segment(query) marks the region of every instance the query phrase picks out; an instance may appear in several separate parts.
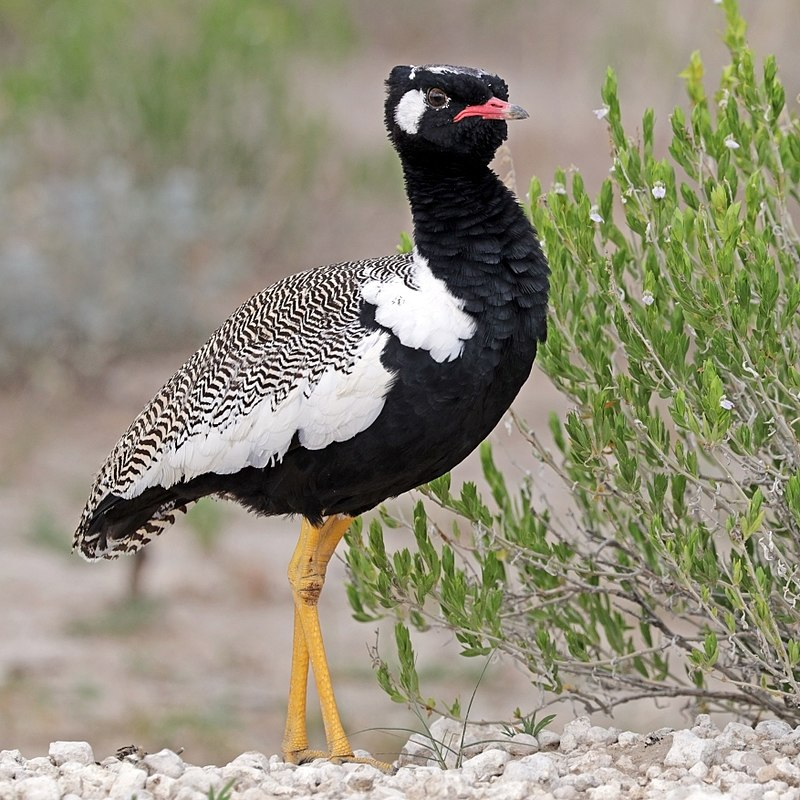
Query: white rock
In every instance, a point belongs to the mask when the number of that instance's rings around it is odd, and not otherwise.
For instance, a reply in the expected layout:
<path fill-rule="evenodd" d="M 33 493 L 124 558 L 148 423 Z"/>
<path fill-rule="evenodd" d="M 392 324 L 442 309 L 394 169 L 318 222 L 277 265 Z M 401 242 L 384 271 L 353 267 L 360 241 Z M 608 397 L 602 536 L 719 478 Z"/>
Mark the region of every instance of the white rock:
<path fill-rule="evenodd" d="M 257 751 L 248 751 L 238 756 L 230 762 L 227 766 L 245 766 L 266 771 L 268 771 L 273 763 L 282 763 L 277 755 L 269 758 L 265 755 Z"/>
<path fill-rule="evenodd" d="M 697 780 L 704 781 L 708 775 L 710 769 L 704 762 L 700 761 L 688 769 L 688 774 Z"/>
<path fill-rule="evenodd" d="M 77 762 L 81 764 L 90 764 L 95 762 L 94 754 L 91 746 L 87 742 L 79 741 L 56 741 L 49 744 L 49 757 L 54 765 L 60 766 L 66 762 L 71 761 Z"/>
<path fill-rule="evenodd" d="M 495 725 L 473 724 L 467 726 L 463 733 L 462 760 L 467 760 L 482 752 L 492 749 L 508 750 L 510 738 L 502 727 Z"/>
<path fill-rule="evenodd" d="M 742 745 L 748 745 L 754 742 L 757 736 L 752 727 L 736 722 L 729 722 L 725 727 L 718 739 L 719 746 L 731 747 L 735 749 L 745 749 Z"/>
<path fill-rule="evenodd" d="M 622 796 L 622 787 L 620 781 L 614 781 L 588 790 L 588 797 L 592 800 L 616 800 Z"/>
<path fill-rule="evenodd" d="M 86 800 L 100 800 L 107 798 L 115 778 L 115 774 L 109 772 L 100 766 L 95 764 L 91 764 L 84 767 L 80 774 L 81 780 L 81 787 L 80 796 Z"/>
<path fill-rule="evenodd" d="M 256 781 L 245 781 L 239 780 L 232 785 L 236 792 L 234 796 L 245 789 L 252 788 L 258 789 L 261 798 L 272 798 L 280 796 L 286 796 L 295 794 L 290 788 L 278 782 L 275 777 L 269 774 L 261 773 L 261 775 Z M 224 786 L 229 781 L 225 781 Z"/>
<path fill-rule="evenodd" d="M 418 764 L 423 766 L 438 764 L 440 758 L 444 760 L 448 768 L 455 767 L 462 744 L 463 724 L 443 717 L 434 721 L 430 727 L 430 735 L 417 733 L 411 736 L 398 757 L 398 765 Z"/>
<path fill-rule="evenodd" d="M 491 778 L 501 774 L 505 765 L 511 760 L 510 754 L 504 750 L 496 749 L 490 749 L 482 752 L 465 761 L 462 766 L 462 773 L 472 781 L 487 781 Z"/>
<path fill-rule="evenodd" d="M 695 724 L 691 729 L 691 731 L 701 738 L 712 738 L 717 736 L 720 732 L 717 726 L 712 722 L 711 717 L 707 714 L 700 714 L 696 717 Z"/>
<path fill-rule="evenodd" d="M 577 800 L 579 797 L 579 792 L 573 785 L 562 785 L 557 787 L 553 790 L 552 797 L 556 800 Z"/>
<path fill-rule="evenodd" d="M 617 742 L 621 733 L 620 729 L 612 728 L 606 728 L 599 726 L 591 726 L 585 734 L 585 740 L 592 745 L 609 745 Z"/>
<path fill-rule="evenodd" d="M 210 789 L 218 790 L 223 783 L 221 775 L 213 767 L 213 771 L 196 766 L 187 765 L 182 775 L 176 779 L 180 789 L 187 788 L 196 790 L 207 795 Z"/>
<path fill-rule="evenodd" d="M 669 784 L 663 785 L 659 784 L 658 786 L 648 787 L 649 791 L 648 797 L 667 797 L 671 800 L 721 800 L 728 797 L 728 794 L 722 795 L 719 790 L 714 787 L 702 787 L 686 789 L 682 791 L 669 786 Z M 654 789 L 658 794 L 653 794 Z"/>
<path fill-rule="evenodd" d="M 16 795 L 19 800 L 60 800 L 61 796 L 61 792 L 57 782 L 53 777 L 47 776 L 33 776 L 18 781 L 16 785 Z"/>
<path fill-rule="evenodd" d="M 642 741 L 643 737 L 641 734 L 630 731 L 621 731 L 618 736 L 618 744 L 625 747 L 632 746 Z"/>
<path fill-rule="evenodd" d="M 523 765 L 527 770 L 528 778 L 526 779 L 538 783 L 542 783 L 552 781 L 558 777 L 558 767 L 553 757 L 542 753 L 538 753 L 525 757 L 506 766 L 503 777 L 512 780 L 519 780 L 523 779 L 520 772 L 514 772 L 510 775 L 506 774 L 513 764 Z M 515 769 L 519 770 L 520 766 Z"/>
<path fill-rule="evenodd" d="M 749 775 L 753 776 L 762 767 L 766 764 L 764 758 L 758 753 L 751 750 L 731 750 L 725 758 L 725 763 L 733 769 L 741 772 L 745 772 Z"/>
<path fill-rule="evenodd" d="M 588 716 L 582 716 L 569 722 L 565 727 L 560 738 L 560 751 L 567 753 L 571 752 L 588 743 L 587 736 L 591 727 Z"/>
<path fill-rule="evenodd" d="M 673 732 L 672 745 L 664 760 L 664 766 L 685 767 L 687 770 L 699 762 L 710 764 L 716 751 L 717 744 L 714 740 L 701 739 L 689 730 L 682 730 Z"/>
<path fill-rule="evenodd" d="M 247 786 L 259 783 L 263 779 L 269 777 L 274 783 L 277 779 L 269 773 L 267 773 L 262 770 L 242 765 L 228 764 L 220 769 L 221 778 L 225 782 L 234 781 L 236 785 L 243 785 Z"/>
<path fill-rule="evenodd" d="M 345 783 L 352 791 L 365 792 L 369 792 L 373 787 L 376 781 L 382 777 L 382 773 L 376 768 L 368 764 L 344 764 L 345 778 Z"/>
<path fill-rule="evenodd" d="M 49 757 L 41 756 L 27 760 L 24 765 L 27 776 L 47 776 L 56 779 L 60 771 L 53 763 Z"/>
<path fill-rule="evenodd" d="M 755 730 L 756 735 L 770 739 L 777 739 L 789 735 L 793 729 L 789 724 L 781 720 L 773 719 L 768 719 L 760 722 L 756 725 Z"/>
<path fill-rule="evenodd" d="M 324 780 L 320 767 L 316 766 L 316 761 L 309 764 L 302 764 L 295 772 L 292 777 L 292 783 L 297 787 L 312 792 L 316 792 Z"/>
<path fill-rule="evenodd" d="M 569 768 L 570 772 L 594 773 L 600 769 L 610 767 L 613 762 L 611 754 L 604 750 L 605 749 L 592 749 L 576 757 L 574 756 L 569 759 Z"/>
<path fill-rule="evenodd" d="M 518 733 L 511 737 L 505 749 L 513 756 L 524 756 L 532 754 L 539 750 L 539 741 L 533 736 L 526 733 Z"/>
<path fill-rule="evenodd" d="M 645 777 L 651 781 L 657 778 L 661 775 L 662 771 L 661 765 L 657 764 L 653 764 L 646 767 L 645 772 Z"/>
<path fill-rule="evenodd" d="M 145 788 L 145 784 L 148 776 L 147 771 L 134 764 L 125 762 L 116 776 L 110 792 L 110 796 L 111 800 L 128 800 Z"/>
<path fill-rule="evenodd" d="M 171 750 L 167 749 L 163 749 L 155 753 L 148 754 L 142 759 L 141 766 L 145 768 L 150 775 L 161 774 L 174 778 L 180 777 L 184 772 L 186 765 L 178 754 Z"/>
<path fill-rule="evenodd" d="M 68 761 L 59 768 L 60 773 L 57 780 L 62 795 L 72 794 L 80 796 L 82 788 L 81 778 L 85 765 L 79 763 L 74 761 Z"/>
<path fill-rule="evenodd" d="M 10 781 L 14 779 L 21 779 L 28 776 L 23 765 L 8 762 L 6 763 L 0 763 L 0 781 Z"/>
<path fill-rule="evenodd" d="M 514 782 L 533 782 L 537 773 L 536 767 L 530 765 L 522 759 L 520 760 L 513 760 L 507 764 L 502 775 L 501 780 L 503 784 Z"/>
<path fill-rule="evenodd" d="M 178 789 L 177 794 L 173 795 L 174 800 L 208 800 L 208 793 L 200 790 L 195 787 L 188 786 L 184 786 Z"/>
<path fill-rule="evenodd" d="M 424 785 L 426 777 L 431 775 L 435 772 L 440 772 L 439 768 L 430 766 L 408 766 L 406 767 L 400 767 L 394 775 L 388 776 L 383 780 L 385 784 L 402 791 L 409 791 L 414 787 Z"/>
<path fill-rule="evenodd" d="M 408 800 L 407 795 L 396 789 L 386 786 L 379 786 L 367 796 L 372 800 Z M 338 800 L 339 795 L 330 795 L 327 797 L 334 797 Z M 464 798 L 472 795 L 463 795 Z M 262 796 L 262 800 L 266 800 L 267 799 Z"/>
<path fill-rule="evenodd" d="M 779 779 L 783 779 L 796 785 L 800 782 L 800 768 L 796 765 L 787 757 L 775 758 L 773 764 L 778 774 Z"/>
<path fill-rule="evenodd" d="M 570 773 L 561 777 L 560 782 L 562 784 L 570 785 L 576 789 L 581 794 L 586 793 L 589 789 L 599 786 L 602 782 L 599 777 L 591 773 Z"/>
<path fill-rule="evenodd" d="M 745 783 L 732 786 L 727 792 L 727 796 L 733 800 L 761 800 L 765 797 L 764 788 L 761 784 L 755 783 Z"/>
<path fill-rule="evenodd" d="M 483 800 L 530 800 L 531 796 L 531 788 L 529 784 L 519 781 L 501 781 L 481 787 L 479 797 Z"/>
<path fill-rule="evenodd" d="M 160 800 L 166 800 L 171 797 L 174 793 L 178 793 L 176 787 L 177 779 L 161 774 L 153 774 L 148 777 L 145 783 L 145 789 Z"/>
<path fill-rule="evenodd" d="M 545 729 L 539 733 L 536 737 L 540 747 L 540 749 L 550 749 L 557 748 L 560 743 L 560 735 L 557 733 L 548 729 Z"/>
<path fill-rule="evenodd" d="M 622 755 L 618 755 L 616 763 L 618 769 L 626 773 L 633 775 L 638 771 L 639 772 L 643 771 L 641 768 L 642 765 L 636 761 L 628 754 L 624 754 Z"/>

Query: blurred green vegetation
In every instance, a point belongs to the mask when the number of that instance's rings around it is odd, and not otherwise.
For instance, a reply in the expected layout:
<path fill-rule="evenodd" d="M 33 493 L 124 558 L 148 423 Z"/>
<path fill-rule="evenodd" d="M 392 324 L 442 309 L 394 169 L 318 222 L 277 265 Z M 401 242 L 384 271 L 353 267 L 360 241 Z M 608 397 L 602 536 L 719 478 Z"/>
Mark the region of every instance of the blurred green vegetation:
<path fill-rule="evenodd" d="M 327 59 L 347 53 L 356 36 L 345 6 L 336 0 L 320 4 L 310 2 L 288 3 L 283 0 L 180 0 L 168 3 L 151 0 L 58 0 L 33 4 L 24 0 L 0 0 L 0 122 L 3 130 L 23 131 L 40 117 L 57 116 L 61 124 L 76 131 L 95 126 L 103 141 L 102 150 L 135 158 L 138 168 L 151 169 L 171 164 L 208 164 L 207 159 L 225 159 L 244 181 L 260 178 L 255 168 L 269 140 L 294 141 L 302 122 L 289 94 L 287 75 L 294 53 L 307 52 Z"/>
<path fill-rule="evenodd" d="M 330 65 L 351 51 L 357 35 L 344 1 L 290 3 L 279 0 L 52 0 L 38 3 L 0 0 L 0 284 L 0 376 L 32 376 L 66 368 L 88 376 L 99 374 L 110 359 L 138 349 L 171 348 L 206 331 L 231 305 L 223 293 L 257 271 L 266 284 L 274 275 L 263 272 L 263 257 L 299 236 L 313 217 L 314 209 L 301 213 L 327 137 L 325 119 L 297 96 L 297 75 L 308 62 Z"/>

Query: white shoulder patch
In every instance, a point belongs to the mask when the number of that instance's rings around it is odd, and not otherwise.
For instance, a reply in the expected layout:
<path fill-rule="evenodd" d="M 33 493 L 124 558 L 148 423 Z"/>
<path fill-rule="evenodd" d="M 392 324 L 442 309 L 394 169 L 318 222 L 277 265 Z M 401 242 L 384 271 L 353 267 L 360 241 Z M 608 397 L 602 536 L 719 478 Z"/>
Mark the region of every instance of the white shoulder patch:
<path fill-rule="evenodd" d="M 406 133 L 412 135 L 418 132 L 420 121 L 426 109 L 424 95 L 421 90 L 415 89 L 407 92 L 402 96 L 395 109 L 394 115 L 395 121 L 400 128 Z"/>
<path fill-rule="evenodd" d="M 179 444 L 166 449 L 142 476 L 122 496 L 131 498 L 156 485 L 167 487 L 209 472 L 231 474 L 249 466 L 259 468 L 281 462 L 296 433 L 302 445 L 310 450 L 321 449 L 336 441 L 344 441 L 367 429 L 383 410 L 386 395 L 394 382 L 395 375 L 384 367 L 380 358 L 389 336 L 385 331 L 375 331 L 364 338 L 353 353 L 351 365 L 330 366 L 311 386 L 307 378 L 300 379 L 276 406 L 271 395 L 265 397 L 245 414 L 226 424 L 208 422 L 207 426 Z"/>
<path fill-rule="evenodd" d="M 439 363 L 453 360 L 461 355 L 465 341 L 469 340 L 475 333 L 476 325 L 474 318 L 463 310 L 463 301 L 451 294 L 444 282 L 433 275 L 425 258 L 414 249 L 414 270 L 412 274 L 412 285 L 408 285 L 401 277 L 395 276 L 386 281 L 374 280 L 366 282 L 362 288 L 362 296 L 365 301 L 375 306 L 375 319 L 382 326 L 392 331 L 405 346 L 428 351 L 433 359 Z"/>

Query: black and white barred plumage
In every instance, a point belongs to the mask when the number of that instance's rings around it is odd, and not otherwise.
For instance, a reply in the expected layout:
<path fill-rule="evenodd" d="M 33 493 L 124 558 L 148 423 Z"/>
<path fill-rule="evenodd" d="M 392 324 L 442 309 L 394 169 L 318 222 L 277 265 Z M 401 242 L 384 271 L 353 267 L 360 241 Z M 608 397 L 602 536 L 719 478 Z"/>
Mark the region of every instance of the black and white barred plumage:
<path fill-rule="evenodd" d="M 75 537 L 75 545 L 87 558 L 112 557 L 139 549 L 192 502 L 205 495 L 227 496 L 260 513 L 302 513 L 314 522 L 332 513 L 356 514 L 444 472 L 460 461 L 494 426 L 529 373 L 538 341 L 544 338 L 547 295 L 547 267 L 531 227 L 513 198 L 485 165 L 505 136 L 505 121 L 516 113 L 501 79 L 472 69 L 437 66 L 395 68 L 388 82 L 387 127 L 402 161 L 415 224 L 415 253 L 323 267 L 284 278 L 244 303 L 161 389 L 117 443 L 97 476 Z M 432 85 L 447 93 L 447 105 L 432 107 L 429 92 Z M 484 119 L 456 120 L 476 108 L 484 110 Z"/>

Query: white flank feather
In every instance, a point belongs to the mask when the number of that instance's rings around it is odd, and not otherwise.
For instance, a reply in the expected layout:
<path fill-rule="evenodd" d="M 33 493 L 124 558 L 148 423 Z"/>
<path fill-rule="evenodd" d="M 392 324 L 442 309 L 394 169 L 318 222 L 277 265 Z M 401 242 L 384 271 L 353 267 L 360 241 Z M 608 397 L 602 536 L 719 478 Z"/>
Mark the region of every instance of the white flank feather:
<path fill-rule="evenodd" d="M 330 366 L 312 386 L 305 377 L 295 385 L 277 407 L 272 408 L 272 396 L 265 397 L 246 414 L 222 426 L 214 426 L 209 422 L 205 429 L 196 433 L 175 447 L 168 448 L 124 494 L 125 498 L 134 498 L 151 486 L 170 486 L 206 473 L 230 474 L 249 466 L 259 468 L 282 461 L 296 432 L 302 445 L 309 449 L 321 449 L 333 442 L 347 440 L 369 427 L 380 413 L 395 375 L 381 364 L 380 358 L 389 334 L 377 331 L 368 335 L 353 353 L 354 361 L 347 372 Z"/>
<path fill-rule="evenodd" d="M 351 371 L 345 374 L 329 367 L 303 403 L 302 423 L 298 430 L 301 445 L 312 450 L 321 449 L 336 441 L 344 441 L 367 429 L 376 419 L 383 407 L 386 395 L 393 381 L 394 375 L 383 367 L 380 357 L 389 338 L 386 333 L 376 331 L 367 336 L 359 346 L 354 357 L 358 358 Z"/>
<path fill-rule="evenodd" d="M 376 307 L 375 318 L 378 323 L 393 332 L 405 346 L 428 351 L 433 359 L 439 363 L 453 360 L 461 355 L 465 341 L 475 334 L 476 326 L 475 319 L 463 310 L 463 301 L 450 293 L 445 283 L 433 275 L 426 259 L 415 250 L 412 278 L 413 285 L 409 286 L 402 277 L 396 276 L 387 281 L 370 280 L 362 287 L 362 298 Z"/>

